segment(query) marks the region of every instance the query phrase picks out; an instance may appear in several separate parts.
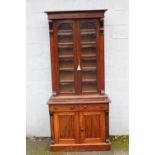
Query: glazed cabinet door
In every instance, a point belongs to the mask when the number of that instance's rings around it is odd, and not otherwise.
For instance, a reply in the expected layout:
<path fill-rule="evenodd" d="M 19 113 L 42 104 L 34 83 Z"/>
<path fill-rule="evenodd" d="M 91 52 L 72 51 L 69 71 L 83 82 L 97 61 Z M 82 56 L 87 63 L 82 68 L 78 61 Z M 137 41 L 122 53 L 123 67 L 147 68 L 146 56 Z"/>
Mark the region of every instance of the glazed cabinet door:
<path fill-rule="evenodd" d="M 79 136 L 78 138 L 79 133 L 78 118 L 78 113 L 76 112 L 57 112 L 55 113 L 54 114 L 54 125 L 55 123 L 54 127 L 55 139 L 56 143 L 63 144 L 69 143 L 72 144 L 77 143 Z"/>
<path fill-rule="evenodd" d="M 98 88 L 98 84 L 99 80 L 97 80 L 98 76 L 98 37 L 99 22 L 95 19 L 90 19 L 92 20 L 79 20 L 80 46 L 80 60 L 81 72 L 82 94 L 89 93 L 96 93 L 99 91 Z"/>
<path fill-rule="evenodd" d="M 54 33 L 55 45 L 55 55 L 57 62 L 57 63 L 53 65 L 56 65 L 57 73 L 57 90 L 58 94 L 74 94 L 75 92 L 75 51 L 75 43 L 74 38 L 75 40 L 74 29 L 74 25 L 75 25 L 73 20 L 56 20 L 55 23 L 54 27 L 55 29 Z"/>
<path fill-rule="evenodd" d="M 56 72 L 57 94 L 63 95 L 70 94 L 68 95 L 79 94 L 77 95 L 84 94 L 95 94 L 100 93 L 100 61 L 99 42 L 100 44 L 99 37 L 99 23 L 98 19 L 78 19 L 76 20 L 56 20 L 54 23 L 54 55 L 56 63 L 52 65 L 54 65 Z"/>
<path fill-rule="evenodd" d="M 98 111 L 96 112 L 80 112 L 80 130 L 81 142 L 86 143 L 103 142 L 105 142 L 105 115 L 103 111 L 101 112 L 102 111 Z"/>

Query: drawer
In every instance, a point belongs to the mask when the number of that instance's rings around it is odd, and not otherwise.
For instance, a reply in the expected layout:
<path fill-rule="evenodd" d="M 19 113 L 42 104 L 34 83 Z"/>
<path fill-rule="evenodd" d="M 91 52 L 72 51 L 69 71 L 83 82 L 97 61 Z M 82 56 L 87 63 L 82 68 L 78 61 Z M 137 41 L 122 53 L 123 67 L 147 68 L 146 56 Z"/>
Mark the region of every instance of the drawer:
<path fill-rule="evenodd" d="M 79 106 L 75 105 L 50 105 L 49 108 L 50 111 L 78 111 L 79 110 Z"/>
<path fill-rule="evenodd" d="M 80 107 L 80 111 L 96 111 L 109 110 L 109 105 L 107 104 L 99 104 L 93 105 L 95 104 L 88 105 L 84 104 L 86 105 L 82 104 L 84 105 L 80 105 L 79 109 Z"/>

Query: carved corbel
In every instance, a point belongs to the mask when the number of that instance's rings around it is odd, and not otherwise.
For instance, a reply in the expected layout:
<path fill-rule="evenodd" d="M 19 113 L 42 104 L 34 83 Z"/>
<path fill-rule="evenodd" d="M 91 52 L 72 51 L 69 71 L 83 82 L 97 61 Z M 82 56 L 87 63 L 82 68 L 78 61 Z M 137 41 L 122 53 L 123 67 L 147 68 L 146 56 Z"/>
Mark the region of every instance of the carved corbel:
<path fill-rule="evenodd" d="M 104 18 L 100 18 L 100 30 L 99 28 L 100 34 L 103 34 L 104 32 L 104 27 L 103 29 L 104 25 Z"/>
<path fill-rule="evenodd" d="M 53 21 L 49 19 L 48 21 L 49 25 L 49 28 L 50 34 L 53 34 Z"/>
<path fill-rule="evenodd" d="M 49 113 L 51 117 L 52 115 L 53 117 L 54 113 L 50 111 Z"/>

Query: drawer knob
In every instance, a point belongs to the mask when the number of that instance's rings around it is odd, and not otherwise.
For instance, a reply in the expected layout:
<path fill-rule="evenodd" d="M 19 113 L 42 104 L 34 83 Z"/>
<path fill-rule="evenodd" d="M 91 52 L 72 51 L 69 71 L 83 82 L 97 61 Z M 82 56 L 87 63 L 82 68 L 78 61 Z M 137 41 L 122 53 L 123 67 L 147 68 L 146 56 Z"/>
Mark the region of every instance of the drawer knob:
<path fill-rule="evenodd" d="M 84 130 L 84 128 L 81 128 L 80 131 L 83 132 Z"/>
<path fill-rule="evenodd" d="M 84 109 L 88 108 L 86 107 L 88 106 L 83 106 Z"/>
<path fill-rule="evenodd" d="M 75 109 L 75 106 L 71 106 L 71 109 Z"/>

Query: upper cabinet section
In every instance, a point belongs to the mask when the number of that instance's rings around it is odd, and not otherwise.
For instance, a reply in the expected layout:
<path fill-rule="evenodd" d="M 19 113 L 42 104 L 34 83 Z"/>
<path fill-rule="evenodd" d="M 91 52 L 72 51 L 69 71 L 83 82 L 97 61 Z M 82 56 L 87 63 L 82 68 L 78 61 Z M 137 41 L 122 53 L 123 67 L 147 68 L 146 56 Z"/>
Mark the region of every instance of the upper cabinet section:
<path fill-rule="evenodd" d="M 103 25 L 104 18 L 103 20 L 105 10 L 96 10 L 94 11 L 73 11 L 65 12 L 67 11 L 61 12 L 47 12 L 49 20 L 50 44 L 52 75 L 52 87 L 54 95 L 73 95 L 96 94 L 104 94 L 104 46 Z"/>

